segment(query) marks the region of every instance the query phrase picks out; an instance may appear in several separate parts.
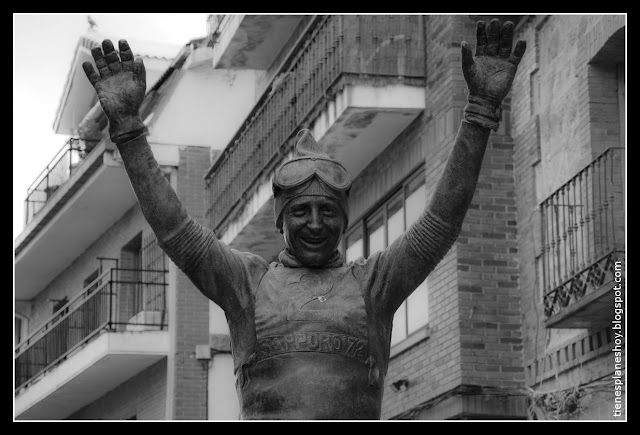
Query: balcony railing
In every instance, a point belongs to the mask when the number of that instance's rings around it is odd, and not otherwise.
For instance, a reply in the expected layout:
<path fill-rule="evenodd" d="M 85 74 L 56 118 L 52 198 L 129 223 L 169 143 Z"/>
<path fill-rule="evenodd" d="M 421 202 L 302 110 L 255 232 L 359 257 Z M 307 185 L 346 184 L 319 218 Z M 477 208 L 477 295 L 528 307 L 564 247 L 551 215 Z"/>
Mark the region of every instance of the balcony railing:
<path fill-rule="evenodd" d="M 93 141 L 75 138 L 71 138 L 60 150 L 42 172 L 38 176 L 28 189 L 25 204 L 25 224 L 28 224 L 31 220 L 59 188 L 69 179 L 71 175 L 99 141 Z"/>
<path fill-rule="evenodd" d="M 106 270 L 76 296 L 56 312 L 51 318 L 15 347 L 15 388 L 18 390 L 65 359 L 74 351 L 102 332 L 107 331 L 137 331 L 150 329 L 163 330 L 168 326 L 166 311 L 166 270 L 157 270 L 111 268 Z"/>
<path fill-rule="evenodd" d="M 613 275 L 615 261 L 620 260 L 624 245 L 623 148 L 611 148 L 602 154 L 548 198 L 541 205 L 542 221 L 542 268 L 541 272 L 544 295 L 545 314 L 548 318 L 559 313 L 562 309 L 579 300 L 591 291 L 600 287 L 605 281 L 605 277 Z"/>
<path fill-rule="evenodd" d="M 424 79 L 424 58 L 419 16 L 323 16 L 316 26 L 304 36 L 303 40 L 286 60 L 283 68 L 271 84 L 269 94 L 265 93 L 212 168 L 207 177 L 208 223 L 214 231 L 228 216 L 236 204 L 265 173 L 286 155 L 293 145 L 292 141 L 299 128 L 310 121 L 317 109 L 328 102 L 339 86 L 339 79 L 348 74 L 359 76 L 380 76 Z"/>

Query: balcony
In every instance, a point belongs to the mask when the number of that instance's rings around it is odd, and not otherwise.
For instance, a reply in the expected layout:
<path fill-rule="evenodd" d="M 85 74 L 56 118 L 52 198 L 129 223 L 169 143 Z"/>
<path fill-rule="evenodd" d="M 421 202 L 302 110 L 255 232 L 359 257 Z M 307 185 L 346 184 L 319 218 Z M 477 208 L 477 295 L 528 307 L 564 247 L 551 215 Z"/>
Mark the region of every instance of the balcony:
<path fill-rule="evenodd" d="M 135 204 L 136 200 L 122 163 L 116 160 L 115 146 L 105 139 L 92 148 L 78 146 L 83 142 L 72 139 L 36 180 L 27 193 L 25 204 L 27 215 L 25 228 L 15 241 L 15 299 L 30 300 L 48 283 L 83 252 L 127 211 Z"/>
<path fill-rule="evenodd" d="M 75 138 L 71 138 L 60 150 L 32 184 L 28 189 L 25 204 L 25 224 L 29 224 L 34 217 L 52 197 L 57 190 L 68 181 L 80 164 L 97 144 L 97 140 L 92 141 Z"/>
<path fill-rule="evenodd" d="M 169 350 L 168 324 L 166 306 L 167 271 L 109 268 L 60 309 L 41 327 L 16 346 L 15 369 L 16 417 L 20 419 L 60 419 L 68 416 L 167 355 Z"/>
<path fill-rule="evenodd" d="M 129 210 L 136 205 L 136 199 L 122 162 L 114 145 L 105 138 L 97 144 L 72 138 L 35 181 L 27 193 L 25 204 L 27 215 L 25 228 L 15 241 L 15 297 L 18 301 L 31 299 L 88 248 Z M 161 165 L 177 166 L 179 162 L 178 149 L 151 144 L 154 154 Z"/>
<path fill-rule="evenodd" d="M 249 69 L 266 70 L 270 67 L 297 26 L 304 20 L 304 16 L 296 15 L 224 15 L 216 24 L 210 23 L 211 30 L 216 33 L 216 43 L 213 48 L 214 52 L 213 59 L 214 67 L 228 69 Z"/>
<path fill-rule="evenodd" d="M 282 240 L 274 229 L 269 179 L 274 169 L 290 155 L 295 137 L 300 128 L 311 128 L 318 143 L 325 146 L 329 154 L 343 163 L 354 177 L 424 110 L 424 52 L 419 16 L 322 16 L 293 46 L 281 69 L 229 144 L 206 175 L 207 217 L 209 226 L 220 234 L 232 232 L 234 239 L 256 244 L 256 238 L 251 234 L 257 231 L 262 235 L 261 246 L 272 242 L 265 239 L 265 222 L 273 229 L 273 242 Z"/>
<path fill-rule="evenodd" d="M 541 274 L 544 294 L 545 326 L 551 328 L 596 328 L 611 325 L 614 305 L 614 276 L 617 262 L 624 262 L 625 243 L 624 161 L 624 148 L 610 148 L 582 170 L 541 204 L 541 229 L 542 249 Z"/>

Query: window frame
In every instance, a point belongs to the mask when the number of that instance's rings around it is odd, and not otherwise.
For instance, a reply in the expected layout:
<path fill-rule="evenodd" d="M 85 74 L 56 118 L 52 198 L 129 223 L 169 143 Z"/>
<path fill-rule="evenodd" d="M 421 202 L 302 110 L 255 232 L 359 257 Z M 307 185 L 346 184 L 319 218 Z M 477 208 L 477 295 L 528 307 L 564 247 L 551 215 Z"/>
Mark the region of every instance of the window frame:
<path fill-rule="evenodd" d="M 409 174 L 383 197 L 359 217 L 346 232 L 341 243 L 341 252 L 346 256 L 347 250 L 352 245 L 347 245 L 349 239 L 355 236 L 361 236 L 353 240 L 362 240 L 362 253 L 351 260 L 361 257 L 368 258 L 370 254 L 370 237 L 373 232 L 369 231 L 368 223 L 377 222 L 382 216 L 383 240 L 384 246 L 389 246 L 388 240 L 389 226 L 389 210 L 394 208 L 396 200 L 402 203 L 403 222 L 406 226 L 407 219 L 407 198 L 418 189 L 426 184 L 426 170 L 424 164 L 409 173 Z M 429 337 L 430 333 L 429 320 L 429 315 L 425 324 L 418 327 L 413 331 L 409 333 L 409 320 L 408 316 L 409 310 L 405 308 L 405 326 L 404 337 L 397 342 L 391 345 L 391 358 Z M 408 298 L 403 303 L 408 309 Z M 402 232 L 408 231 L 408 225 Z M 429 295 L 429 290 L 427 286 L 427 298 Z M 428 304 L 427 313 L 431 310 Z"/>

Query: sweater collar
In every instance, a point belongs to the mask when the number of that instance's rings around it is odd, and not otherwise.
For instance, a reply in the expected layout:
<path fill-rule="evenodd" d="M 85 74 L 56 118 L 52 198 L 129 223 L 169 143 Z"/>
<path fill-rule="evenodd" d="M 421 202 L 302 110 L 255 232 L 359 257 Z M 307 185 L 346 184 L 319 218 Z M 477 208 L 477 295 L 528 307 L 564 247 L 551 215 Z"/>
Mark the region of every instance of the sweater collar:
<path fill-rule="evenodd" d="M 308 267 L 299 262 L 299 261 L 286 247 L 285 250 L 281 251 L 278 256 L 278 260 L 286 267 L 297 268 Z M 332 256 L 326 264 L 321 267 L 328 268 L 335 268 L 340 267 L 344 265 L 344 261 L 340 252 L 337 249 Z"/>

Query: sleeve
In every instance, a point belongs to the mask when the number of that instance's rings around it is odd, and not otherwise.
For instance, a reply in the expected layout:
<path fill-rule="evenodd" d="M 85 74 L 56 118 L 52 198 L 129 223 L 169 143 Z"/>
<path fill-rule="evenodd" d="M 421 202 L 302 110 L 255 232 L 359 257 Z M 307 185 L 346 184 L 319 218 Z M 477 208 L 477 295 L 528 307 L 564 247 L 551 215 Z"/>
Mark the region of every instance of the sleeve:
<path fill-rule="evenodd" d="M 455 242 L 461 229 L 444 222 L 426 208 L 421 215 L 405 233 L 385 249 L 372 255 L 360 268 L 360 279 L 366 283 L 368 293 L 374 305 L 384 313 L 389 320 L 401 304 L 426 278 L 448 252 Z"/>
<path fill-rule="evenodd" d="M 231 320 L 242 315 L 244 309 L 251 305 L 253 292 L 257 287 L 261 278 L 268 269 L 268 265 L 266 261 L 257 255 L 240 252 L 230 248 L 223 242 L 217 239 L 213 231 L 201 225 L 190 218 L 179 232 L 164 240 L 159 241 L 162 248 L 173 261 L 205 296 L 220 306 Z"/>
<path fill-rule="evenodd" d="M 144 216 L 159 240 L 165 239 L 182 229 L 189 219 L 188 213 L 167 180 L 162 172 L 144 135 L 141 135 L 131 140 L 117 145 L 121 156 L 130 182 Z"/>
<path fill-rule="evenodd" d="M 213 231 L 199 224 L 189 216 L 185 208 L 163 174 L 144 135 L 141 135 L 127 142 L 118 145 L 128 176 L 145 218 L 156 235 L 160 245 L 170 258 L 189 278 L 204 295 L 222 308 L 228 317 L 232 317 L 243 310 L 250 303 L 251 291 L 268 267 L 267 262 L 258 256 L 233 250 L 217 239 Z"/>
<path fill-rule="evenodd" d="M 387 316 L 392 316 L 405 299 L 420 285 L 448 252 L 455 242 L 461 230 L 462 224 L 473 197 L 489 135 L 490 129 L 467 122 L 463 120 L 441 177 L 438 182 L 431 200 L 416 222 L 399 238 L 384 250 L 373 255 L 360 266 L 361 278 L 367 287 L 365 290 L 375 305 Z"/>

